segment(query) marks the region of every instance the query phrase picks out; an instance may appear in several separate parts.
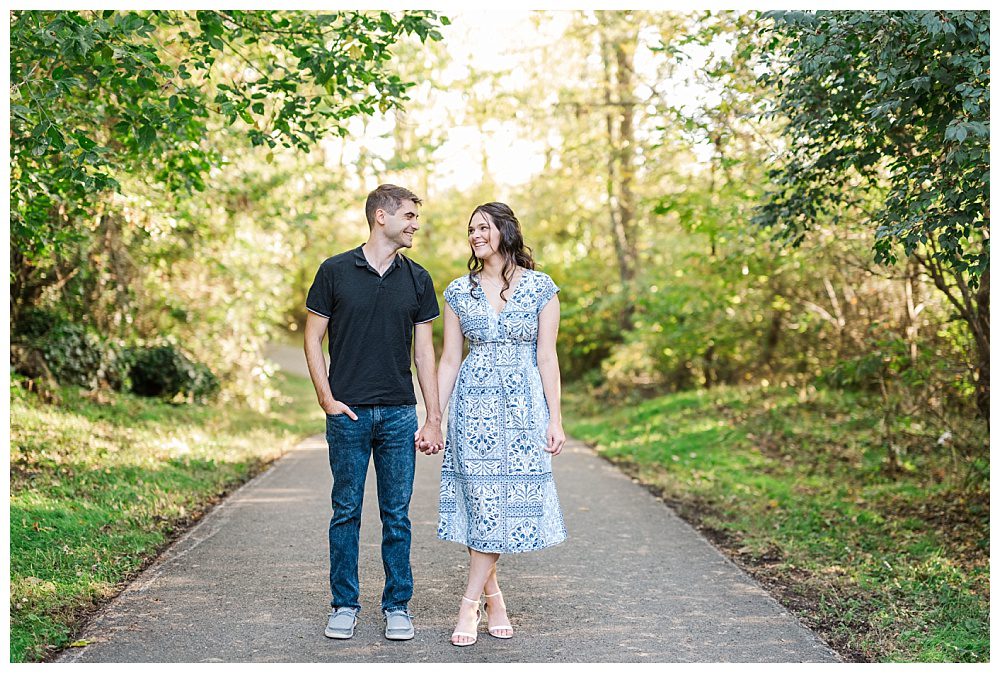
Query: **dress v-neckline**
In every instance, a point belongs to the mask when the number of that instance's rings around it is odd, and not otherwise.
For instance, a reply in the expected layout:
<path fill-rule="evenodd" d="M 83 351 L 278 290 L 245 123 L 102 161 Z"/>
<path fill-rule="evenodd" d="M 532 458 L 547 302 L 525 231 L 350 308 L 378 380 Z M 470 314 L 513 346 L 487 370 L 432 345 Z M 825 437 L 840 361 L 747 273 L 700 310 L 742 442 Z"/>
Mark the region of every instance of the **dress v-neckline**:
<path fill-rule="evenodd" d="M 483 299 L 490 308 L 496 319 L 501 317 L 512 300 L 513 300 L 520 285 L 524 283 L 526 274 L 528 270 L 524 268 L 516 285 L 510 288 L 511 292 L 510 296 L 501 309 L 498 311 L 489 300 L 482 283 L 482 277 L 478 273 L 479 288 L 483 295 Z"/>

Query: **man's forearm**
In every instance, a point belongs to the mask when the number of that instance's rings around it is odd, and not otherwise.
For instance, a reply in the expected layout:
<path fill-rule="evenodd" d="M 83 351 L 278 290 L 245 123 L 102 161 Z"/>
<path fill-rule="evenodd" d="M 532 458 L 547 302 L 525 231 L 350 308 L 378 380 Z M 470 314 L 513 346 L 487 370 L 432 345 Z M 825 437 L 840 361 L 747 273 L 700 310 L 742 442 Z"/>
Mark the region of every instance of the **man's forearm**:
<path fill-rule="evenodd" d="M 433 355 L 429 358 L 415 358 L 418 381 L 424 401 L 426 412 L 426 421 L 439 425 L 443 419 L 438 395 L 437 378 Z"/>
<path fill-rule="evenodd" d="M 326 367 L 326 362 L 322 352 L 322 341 L 315 342 L 307 338 L 305 342 L 305 353 L 308 370 L 317 395 L 317 399 L 321 407 L 335 400 L 330 387 Z"/>

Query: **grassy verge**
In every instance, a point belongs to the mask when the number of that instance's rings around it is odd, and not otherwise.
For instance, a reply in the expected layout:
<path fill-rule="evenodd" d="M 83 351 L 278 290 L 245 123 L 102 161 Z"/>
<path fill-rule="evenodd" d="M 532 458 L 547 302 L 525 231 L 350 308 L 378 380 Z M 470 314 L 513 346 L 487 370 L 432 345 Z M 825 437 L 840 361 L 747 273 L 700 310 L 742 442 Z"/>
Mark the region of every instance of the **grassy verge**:
<path fill-rule="evenodd" d="M 818 632 L 849 661 L 985 662 L 989 660 L 989 522 L 988 449 L 979 449 L 979 462 L 961 458 L 963 452 L 936 442 L 943 429 L 909 425 L 903 460 L 893 469 L 879 429 L 878 400 L 838 392 L 724 388 L 675 394 L 617 408 L 596 405 L 581 388 L 567 390 L 567 430 L 655 491 Z M 968 446 L 989 444 L 985 425 L 969 425 L 954 434 Z"/>
<path fill-rule="evenodd" d="M 322 430 L 310 382 L 304 378 L 278 376 L 278 387 L 284 398 L 267 414 L 225 405 L 210 407 L 177 406 L 129 395 L 88 395 L 75 388 L 61 389 L 53 404 L 42 403 L 15 380 L 11 387 L 10 543 L 11 547 L 11 661 L 37 661 L 70 643 L 83 618 L 103 601 L 118 593 L 169 542 L 224 495 L 247 480 L 305 436 Z"/>

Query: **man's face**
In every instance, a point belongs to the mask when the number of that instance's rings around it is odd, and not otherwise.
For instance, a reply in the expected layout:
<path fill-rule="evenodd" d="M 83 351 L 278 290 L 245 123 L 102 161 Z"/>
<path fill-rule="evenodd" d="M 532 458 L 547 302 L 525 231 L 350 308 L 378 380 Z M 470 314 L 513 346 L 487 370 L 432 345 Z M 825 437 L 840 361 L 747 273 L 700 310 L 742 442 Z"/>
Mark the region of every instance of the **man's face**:
<path fill-rule="evenodd" d="M 384 226 L 384 233 L 389 240 L 401 247 L 410 248 L 413 242 L 413 236 L 419 228 L 419 216 L 418 207 L 412 200 L 403 200 L 394 215 L 380 209 L 377 214 L 381 213 Z"/>

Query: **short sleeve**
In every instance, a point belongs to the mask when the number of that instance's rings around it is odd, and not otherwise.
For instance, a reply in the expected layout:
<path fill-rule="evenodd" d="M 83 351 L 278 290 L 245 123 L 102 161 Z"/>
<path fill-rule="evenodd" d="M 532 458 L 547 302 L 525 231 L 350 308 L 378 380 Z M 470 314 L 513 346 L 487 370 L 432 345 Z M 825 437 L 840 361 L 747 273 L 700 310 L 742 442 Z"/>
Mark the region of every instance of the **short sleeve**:
<path fill-rule="evenodd" d="M 306 306 L 308 310 L 328 319 L 333 315 L 334 295 L 334 281 L 332 265 L 325 261 L 319 268 L 307 295 Z"/>
<path fill-rule="evenodd" d="M 540 313 L 551 299 L 560 289 L 548 275 L 540 272 L 538 286 L 536 292 L 537 299 L 536 312 Z"/>
<path fill-rule="evenodd" d="M 425 272 L 422 292 L 419 301 L 419 306 L 414 323 L 417 324 L 428 322 L 436 318 L 440 315 L 440 311 L 435 290 L 431 276 Z"/>
<path fill-rule="evenodd" d="M 461 291 L 462 277 L 455 279 L 449 283 L 444 292 L 444 298 L 447 303 L 457 315 L 460 315 L 459 310 L 459 299 L 458 295 Z"/>

